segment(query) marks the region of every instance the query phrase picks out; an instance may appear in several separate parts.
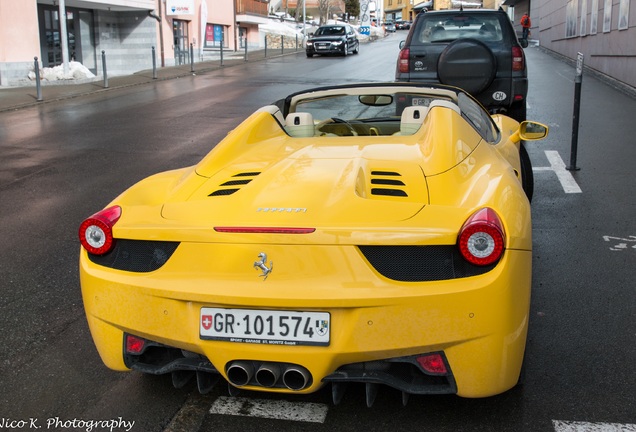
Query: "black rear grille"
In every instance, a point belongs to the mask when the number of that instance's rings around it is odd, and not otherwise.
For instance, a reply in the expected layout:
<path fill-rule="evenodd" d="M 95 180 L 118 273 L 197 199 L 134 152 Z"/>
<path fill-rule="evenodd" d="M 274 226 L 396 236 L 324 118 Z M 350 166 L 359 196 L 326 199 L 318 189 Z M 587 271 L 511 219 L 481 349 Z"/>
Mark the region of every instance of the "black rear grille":
<path fill-rule="evenodd" d="M 88 254 L 89 259 L 96 264 L 119 270 L 141 273 L 155 271 L 165 264 L 174 252 L 178 246 L 180 242 L 158 241 L 151 241 L 120 239 L 116 239 L 114 248 L 108 253 L 104 255 L 96 255 Z"/>
<path fill-rule="evenodd" d="M 231 180 L 228 180 L 220 184 L 218 189 L 210 193 L 208 196 L 224 196 L 231 195 L 241 189 L 234 186 L 243 186 L 248 184 L 252 181 L 254 177 L 258 176 L 261 172 L 241 172 L 233 175 Z M 228 187 L 233 186 L 235 187 Z"/>
<path fill-rule="evenodd" d="M 388 279 L 405 282 L 417 282 L 445 280 L 474 276 L 486 273 L 495 267 L 497 263 L 487 266 L 476 266 L 469 263 L 462 257 L 456 246 L 452 245 L 439 245 L 435 246 L 358 246 L 359 249 L 375 270 Z"/>
<path fill-rule="evenodd" d="M 370 181 L 372 185 L 381 185 L 385 187 L 375 187 L 371 188 L 371 194 L 378 196 L 408 197 L 408 195 L 404 189 L 405 183 L 401 180 L 395 177 L 401 177 L 401 173 L 390 171 L 379 171 L 375 170 L 371 172 L 371 177 Z"/>

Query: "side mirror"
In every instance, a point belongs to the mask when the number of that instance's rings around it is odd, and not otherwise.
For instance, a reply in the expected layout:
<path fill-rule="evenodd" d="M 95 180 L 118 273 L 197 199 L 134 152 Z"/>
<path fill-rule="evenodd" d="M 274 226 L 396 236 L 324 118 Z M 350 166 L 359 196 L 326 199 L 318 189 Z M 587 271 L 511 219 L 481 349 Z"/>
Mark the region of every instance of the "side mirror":
<path fill-rule="evenodd" d="M 522 140 L 530 141 L 535 140 L 540 140 L 545 138 L 548 134 L 548 127 L 540 123 L 532 121 L 523 121 L 520 125 L 519 131 L 519 135 Z"/>
<path fill-rule="evenodd" d="M 402 40 L 401 42 L 400 40 L 399 47 L 401 49 L 403 48 L 405 44 L 405 40 Z"/>
<path fill-rule="evenodd" d="M 540 123 L 532 121 L 524 121 L 519 124 L 519 129 L 512 134 L 509 139 L 511 141 L 516 143 L 522 140 L 531 141 L 540 140 L 548 136 L 548 127 Z"/>

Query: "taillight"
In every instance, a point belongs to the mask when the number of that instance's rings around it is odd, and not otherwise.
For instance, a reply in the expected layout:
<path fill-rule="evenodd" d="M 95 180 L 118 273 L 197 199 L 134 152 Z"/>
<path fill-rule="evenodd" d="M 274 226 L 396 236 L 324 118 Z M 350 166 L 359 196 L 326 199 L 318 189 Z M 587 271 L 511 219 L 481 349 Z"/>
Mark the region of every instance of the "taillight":
<path fill-rule="evenodd" d="M 495 263 L 503 254 L 505 242 L 505 237 L 502 223 L 495 211 L 490 208 L 483 208 L 472 215 L 466 222 L 462 228 L 459 235 L 458 245 L 462 256 L 473 265 L 484 266 Z"/>
<path fill-rule="evenodd" d="M 512 71 L 523 71 L 525 67 L 525 58 L 524 53 L 522 48 L 515 45 L 512 49 Z"/>
<path fill-rule="evenodd" d="M 112 232 L 112 228 L 121 216 L 121 207 L 117 206 L 112 206 L 97 213 L 91 216 L 81 223 L 79 230 L 79 237 L 81 244 L 89 253 L 97 255 L 103 255 L 109 252 L 114 245 L 114 241 Z"/>
<path fill-rule="evenodd" d="M 409 64 L 410 50 L 409 48 L 405 48 L 400 51 L 398 59 L 398 71 L 401 73 L 409 73 Z"/>

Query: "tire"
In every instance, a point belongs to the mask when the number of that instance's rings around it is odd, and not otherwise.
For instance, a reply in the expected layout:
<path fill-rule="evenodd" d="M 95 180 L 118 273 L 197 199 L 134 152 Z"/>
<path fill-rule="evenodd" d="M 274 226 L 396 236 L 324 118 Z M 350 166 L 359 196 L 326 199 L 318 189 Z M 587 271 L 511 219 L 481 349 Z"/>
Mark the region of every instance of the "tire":
<path fill-rule="evenodd" d="M 496 74 L 497 66 L 496 59 L 489 47 L 482 42 L 475 39 L 458 39 L 448 45 L 441 54 L 438 60 L 437 69 L 439 78 L 441 83 L 461 88 L 473 95 L 477 95 L 487 88 L 492 82 Z"/>
<path fill-rule="evenodd" d="M 312 58 L 313 57 L 313 53 L 307 52 L 306 51 L 306 55 L 308 58 Z"/>
<path fill-rule="evenodd" d="M 348 54 L 348 43 L 345 43 L 344 45 L 343 56 L 347 56 Z"/>
<path fill-rule="evenodd" d="M 527 109 L 525 101 L 518 103 L 514 103 L 510 108 L 507 113 L 508 116 L 514 119 L 519 122 L 525 121 L 527 118 Z"/>
<path fill-rule="evenodd" d="M 520 157 L 521 177 L 521 181 L 523 189 L 529 201 L 532 202 L 533 193 L 534 189 L 534 183 L 533 172 L 531 162 L 523 141 L 520 145 Z"/>
<path fill-rule="evenodd" d="M 358 54 L 359 52 L 359 42 L 358 44 L 357 42 L 356 47 L 353 52 L 353 54 Z"/>

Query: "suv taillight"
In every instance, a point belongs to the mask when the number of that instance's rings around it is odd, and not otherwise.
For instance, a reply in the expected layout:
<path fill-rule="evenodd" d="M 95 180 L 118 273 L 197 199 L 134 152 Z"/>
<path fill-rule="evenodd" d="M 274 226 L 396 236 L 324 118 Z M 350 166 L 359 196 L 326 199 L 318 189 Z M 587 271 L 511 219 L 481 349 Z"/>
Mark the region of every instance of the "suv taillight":
<path fill-rule="evenodd" d="M 410 50 L 409 48 L 405 48 L 400 51 L 400 52 L 398 60 L 398 71 L 401 73 L 409 73 L 409 64 Z"/>
<path fill-rule="evenodd" d="M 525 67 L 525 62 L 524 53 L 522 48 L 515 45 L 512 49 L 512 71 L 523 71 Z"/>

